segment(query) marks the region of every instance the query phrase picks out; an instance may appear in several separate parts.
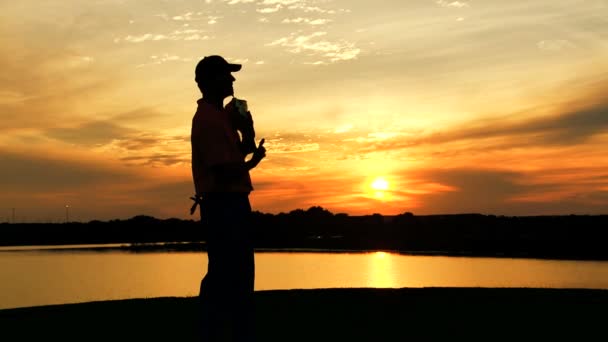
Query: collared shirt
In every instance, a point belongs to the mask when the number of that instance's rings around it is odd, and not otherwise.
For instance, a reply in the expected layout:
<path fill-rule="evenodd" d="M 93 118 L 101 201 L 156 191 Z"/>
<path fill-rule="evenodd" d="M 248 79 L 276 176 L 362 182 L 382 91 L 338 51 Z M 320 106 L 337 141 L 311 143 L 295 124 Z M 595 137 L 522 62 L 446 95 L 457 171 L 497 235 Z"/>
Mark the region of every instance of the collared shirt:
<path fill-rule="evenodd" d="M 192 121 L 191 139 L 192 155 L 192 171 L 196 194 L 200 195 L 211 192 L 249 192 L 253 190 L 249 173 L 245 171 L 230 184 L 223 184 L 218 181 L 217 176 L 211 170 L 214 166 L 223 164 L 244 163 L 246 157 L 239 148 L 240 138 L 237 131 L 232 127 L 228 113 L 224 110 L 219 110 L 214 106 L 201 100 L 197 101 L 198 107 Z"/>

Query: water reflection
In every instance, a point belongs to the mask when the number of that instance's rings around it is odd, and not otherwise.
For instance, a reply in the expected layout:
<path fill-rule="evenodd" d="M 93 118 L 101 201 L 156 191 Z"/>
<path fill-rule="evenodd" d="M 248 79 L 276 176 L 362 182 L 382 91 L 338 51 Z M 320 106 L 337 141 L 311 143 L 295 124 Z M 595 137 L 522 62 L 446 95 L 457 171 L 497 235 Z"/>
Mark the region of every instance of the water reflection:
<path fill-rule="evenodd" d="M 599 288 L 608 289 L 608 262 L 586 261 L 570 261 L 401 255 L 385 252 L 363 253 L 256 253 L 256 290 L 308 288 L 371 287 L 539 287 L 566 288 Z M 26 251 L 0 252 L 0 309 L 5 308 L 113 299 L 173 296 L 193 296 L 197 294 L 200 280 L 206 270 L 206 255 L 202 253 L 131 253 L 114 251 L 101 253 L 78 253 L 72 252 Z"/>
<path fill-rule="evenodd" d="M 367 287 L 386 288 L 396 287 L 397 285 L 394 272 L 392 259 L 396 256 L 385 252 L 380 251 L 371 254 L 368 265 L 368 272 L 369 274 Z M 407 270 L 402 270 L 406 273 L 407 273 Z"/>

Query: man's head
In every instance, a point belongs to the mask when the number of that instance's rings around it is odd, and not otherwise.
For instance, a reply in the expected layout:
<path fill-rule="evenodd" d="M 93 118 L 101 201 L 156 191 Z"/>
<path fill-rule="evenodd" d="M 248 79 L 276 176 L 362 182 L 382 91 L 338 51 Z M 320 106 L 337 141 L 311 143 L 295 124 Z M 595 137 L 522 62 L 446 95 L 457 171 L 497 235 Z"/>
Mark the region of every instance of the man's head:
<path fill-rule="evenodd" d="M 242 66 L 239 64 L 232 64 L 227 62 L 223 57 L 216 55 L 207 56 L 200 60 L 195 69 L 195 80 L 197 83 L 200 90 L 206 95 L 214 96 L 224 98 L 233 95 L 234 93 L 232 85 L 235 79 L 231 74 L 231 72 L 235 72 L 240 70 Z"/>

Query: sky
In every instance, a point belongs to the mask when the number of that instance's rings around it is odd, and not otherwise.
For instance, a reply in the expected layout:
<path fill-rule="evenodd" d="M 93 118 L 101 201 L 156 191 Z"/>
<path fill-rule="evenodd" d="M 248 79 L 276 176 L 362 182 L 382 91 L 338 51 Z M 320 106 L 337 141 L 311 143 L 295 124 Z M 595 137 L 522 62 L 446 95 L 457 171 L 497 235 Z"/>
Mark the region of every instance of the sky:
<path fill-rule="evenodd" d="M 41 1 L 24 0 L 0 2 L 0 220 L 18 222 L 47 222 L 105 220 L 143 215 L 188 219 L 193 189 L 190 161 L 190 125 L 200 93 L 194 81 L 194 66 L 203 56 L 218 54 L 244 68 L 235 74 L 235 96 L 247 100 L 255 122 L 257 137 L 266 139 L 267 157 L 251 174 L 255 188 L 250 197 L 254 211 L 277 213 L 319 205 L 336 213 L 392 215 L 407 212 L 421 215 L 464 213 L 511 215 L 608 214 L 608 1 L 524 0 L 503 1 L 395 0 L 379 1 L 347 0 L 86 0 Z"/>

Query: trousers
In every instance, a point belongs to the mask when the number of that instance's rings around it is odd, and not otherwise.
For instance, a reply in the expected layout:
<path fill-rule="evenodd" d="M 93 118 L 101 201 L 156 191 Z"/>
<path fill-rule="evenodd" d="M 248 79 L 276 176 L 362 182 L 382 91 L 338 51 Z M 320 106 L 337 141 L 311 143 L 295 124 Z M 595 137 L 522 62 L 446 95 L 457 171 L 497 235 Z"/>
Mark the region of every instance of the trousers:
<path fill-rule="evenodd" d="M 203 195 L 201 203 L 201 221 L 207 230 L 207 238 L 208 270 L 201 282 L 199 295 L 202 320 L 201 324 L 203 341 L 231 340 L 237 342 L 255 342 L 254 329 L 254 286 L 255 272 L 253 242 L 251 220 L 251 207 L 247 193 L 212 193 Z"/>

